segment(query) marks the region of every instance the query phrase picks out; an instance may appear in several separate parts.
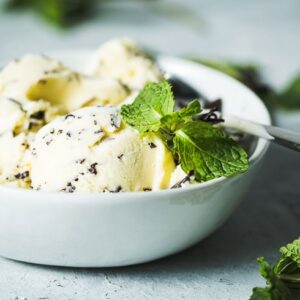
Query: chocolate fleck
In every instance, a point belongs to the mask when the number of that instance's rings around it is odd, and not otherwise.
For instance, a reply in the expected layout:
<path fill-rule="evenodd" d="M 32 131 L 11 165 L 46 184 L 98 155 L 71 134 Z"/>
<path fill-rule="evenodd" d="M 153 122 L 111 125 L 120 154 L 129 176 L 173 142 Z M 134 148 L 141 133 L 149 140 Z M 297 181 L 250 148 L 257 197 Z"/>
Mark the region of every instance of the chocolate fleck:
<path fill-rule="evenodd" d="M 118 127 L 116 123 L 116 120 L 117 116 L 113 114 L 110 114 L 110 125 L 115 128 L 119 128 Z"/>
<path fill-rule="evenodd" d="M 59 135 L 63 133 L 63 130 L 61 128 L 59 131 L 58 129 L 57 135 Z"/>
<path fill-rule="evenodd" d="M 83 159 L 79 159 L 75 162 L 81 164 L 82 164 L 87 160 L 84 158 Z"/>
<path fill-rule="evenodd" d="M 44 120 L 45 118 L 45 111 L 38 111 L 30 115 L 30 118 L 33 119 L 40 120 Z"/>
<path fill-rule="evenodd" d="M 115 190 L 109 190 L 110 193 L 119 193 L 122 189 L 122 187 L 121 186 L 117 186 Z"/>
<path fill-rule="evenodd" d="M 98 130 L 93 133 L 95 134 L 100 134 L 104 131 L 100 130 Z"/>
<path fill-rule="evenodd" d="M 121 154 L 116 157 L 121 160 L 124 155 L 125 154 Z"/>
<path fill-rule="evenodd" d="M 149 142 L 148 144 L 150 147 L 152 149 L 157 147 L 157 145 L 152 142 Z"/>
<path fill-rule="evenodd" d="M 29 171 L 24 171 L 23 173 L 19 173 L 14 175 L 16 179 L 24 179 L 28 177 L 29 177 Z"/>
<path fill-rule="evenodd" d="M 71 137 L 71 133 L 69 132 L 68 132 L 65 134 L 69 137 Z"/>
<path fill-rule="evenodd" d="M 152 189 L 150 188 L 143 188 L 143 191 L 147 192 L 148 191 L 152 191 Z"/>
<path fill-rule="evenodd" d="M 63 190 L 64 191 L 68 193 L 73 193 L 76 189 L 76 187 L 70 182 L 68 182 L 66 186 Z"/>
<path fill-rule="evenodd" d="M 66 120 L 69 118 L 75 118 L 75 115 L 71 114 L 67 114 L 65 117 L 65 121 Z"/>
<path fill-rule="evenodd" d="M 90 168 L 87 170 L 92 174 L 97 175 L 97 171 L 96 167 L 98 164 L 99 163 L 95 163 L 91 164 Z"/>
<path fill-rule="evenodd" d="M 19 106 L 19 107 L 22 112 L 26 112 L 26 110 L 25 110 L 20 102 L 13 98 L 10 97 L 6 99 L 8 99 L 8 100 L 14 103 L 18 106 Z"/>

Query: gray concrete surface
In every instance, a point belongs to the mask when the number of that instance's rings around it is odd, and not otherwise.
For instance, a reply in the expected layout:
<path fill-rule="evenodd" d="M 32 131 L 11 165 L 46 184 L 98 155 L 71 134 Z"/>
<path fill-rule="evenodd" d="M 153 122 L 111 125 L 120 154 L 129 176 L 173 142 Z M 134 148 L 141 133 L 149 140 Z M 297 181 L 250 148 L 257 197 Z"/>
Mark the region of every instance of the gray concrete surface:
<path fill-rule="evenodd" d="M 248 299 L 253 287 L 257 285 L 264 285 L 264 281 L 259 277 L 256 257 L 263 255 L 271 261 L 276 260 L 278 247 L 299 236 L 300 204 L 300 190 L 299 185 L 300 155 L 273 145 L 268 154 L 263 168 L 240 207 L 224 226 L 201 243 L 177 255 L 147 264 L 123 268 L 107 269 L 74 269 L 38 266 L 13 261 L 0 258 L 0 300 L 37 300 L 128 299 L 132 300 L 149 299 L 201 299 L 205 300 Z M 175 1 L 164 1 L 164 10 L 177 12 L 178 8 L 172 6 L 173 2 L 177 3 L 187 10 L 193 11 L 193 15 L 180 15 L 180 22 L 176 22 L 172 17 L 151 5 L 147 8 L 137 2 L 111 1 L 103 6 L 95 19 L 67 31 L 59 31 L 44 24 L 33 14 L 12 13 L 8 14 L 0 13 L 0 55 L 1 61 L 22 55 L 26 52 L 45 52 L 49 49 L 74 48 L 93 48 L 108 38 L 122 36 L 130 36 L 154 48 L 173 54 L 182 55 L 191 54 L 206 57 L 232 59 L 244 61 L 256 61 L 264 66 L 265 73 L 276 86 L 281 86 L 300 69 L 300 40 L 299 36 L 300 22 L 299 14 L 300 4 L 298 0 L 213 1 L 205 0 L 201 1 L 193 0 L 183 2 Z M 289 126 L 289 120 L 287 116 L 284 123 Z"/>

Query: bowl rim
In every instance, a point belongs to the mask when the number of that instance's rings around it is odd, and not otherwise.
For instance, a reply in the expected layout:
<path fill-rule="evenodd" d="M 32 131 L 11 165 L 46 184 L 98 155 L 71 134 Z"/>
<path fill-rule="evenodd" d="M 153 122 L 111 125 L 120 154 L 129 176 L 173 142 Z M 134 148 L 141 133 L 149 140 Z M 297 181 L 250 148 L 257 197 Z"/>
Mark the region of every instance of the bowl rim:
<path fill-rule="evenodd" d="M 249 158 L 249 169 L 244 173 L 243 173 L 229 177 L 221 177 L 204 182 L 188 185 L 182 188 L 157 190 L 148 192 L 140 191 L 131 192 L 109 193 L 84 192 L 80 193 L 66 193 L 39 191 L 32 190 L 0 185 L 0 193 L 13 194 L 16 196 L 31 196 L 32 200 L 36 199 L 40 202 L 44 201 L 40 198 L 46 198 L 49 200 L 56 202 L 68 201 L 80 203 L 94 202 L 95 201 L 101 203 L 113 203 L 141 201 L 141 199 L 150 200 L 154 197 L 163 196 L 171 196 L 175 193 L 183 193 L 191 191 L 208 189 L 222 184 L 226 182 L 233 181 L 245 175 L 253 166 L 257 164 L 267 151 L 270 143 L 267 141 L 260 138 L 259 139 L 254 151 Z M 205 70 L 237 85 L 247 91 L 260 105 L 265 117 L 264 124 L 271 125 L 271 119 L 270 114 L 264 103 L 262 101 L 255 93 L 246 86 L 237 80 L 229 76 L 224 73 L 204 65 L 190 61 L 186 59 L 174 56 L 162 54 L 157 54 L 155 58 L 159 61 L 161 60 L 172 61 L 194 67 L 200 67 Z M 78 53 L 90 54 L 94 52 L 94 50 L 88 49 L 79 49 L 74 53 L 74 49 L 66 49 L 50 51 L 46 51 L 48 56 L 67 55 L 74 54 L 78 55 Z"/>

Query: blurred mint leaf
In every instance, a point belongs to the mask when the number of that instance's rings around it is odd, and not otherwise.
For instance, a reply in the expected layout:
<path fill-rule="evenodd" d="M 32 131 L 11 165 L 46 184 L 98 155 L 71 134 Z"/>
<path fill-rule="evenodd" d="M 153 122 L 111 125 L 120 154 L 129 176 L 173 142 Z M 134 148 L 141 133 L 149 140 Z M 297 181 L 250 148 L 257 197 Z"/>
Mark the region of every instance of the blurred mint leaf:
<path fill-rule="evenodd" d="M 273 89 L 271 87 L 263 78 L 260 67 L 254 64 L 240 64 L 232 62 L 223 62 L 215 60 L 200 59 L 190 58 L 194 61 L 217 70 L 226 74 L 230 76 L 243 83 L 256 93 L 258 95 L 263 98 L 268 97 L 273 93 Z"/>
<path fill-rule="evenodd" d="M 215 60 L 210 60 L 198 58 L 189 58 L 193 61 L 199 63 L 217 70 L 222 72 L 232 77 L 241 82 L 247 86 L 257 94 L 265 103 L 269 108 L 281 108 L 290 110 L 295 109 L 300 109 L 300 74 L 293 79 L 288 86 L 281 91 L 275 91 L 267 81 L 263 78 L 262 74 L 261 69 L 258 65 L 252 64 L 241 64 L 233 62 L 223 62 Z"/>
<path fill-rule="evenodd" d="M 280 107 L 287 109 L 300 109 L 300 74 L 294 78 L 282 92 L 279 92 L 277 96 L 270 100 L 277 106 Z"/>
<path fill-rule="evenodd" d="M 60 27 L 64 27 L 75 24 L 77 22 L 87 18 L 95 11 L 96 4 L 100 2 L 96 0 L 10 0 L 6 2 L 5 7 L 9 9 L 18 9 L 25 8 L 32 9 L 48 21 L 53 24 Z"/>
<path fill-rule="evenodd" d="M 250 300 L 291 300 L 292 298 L 291 292 L 289 290 L 286 286 L 276 275 L 270 266 L 265 260 L 263 257 L 258 258 L 258 260 L 260 264 L 260 273 L 262 277 L 266 279 L 267 283 L 267 287 L 265 288 L 254 288 Z"/>

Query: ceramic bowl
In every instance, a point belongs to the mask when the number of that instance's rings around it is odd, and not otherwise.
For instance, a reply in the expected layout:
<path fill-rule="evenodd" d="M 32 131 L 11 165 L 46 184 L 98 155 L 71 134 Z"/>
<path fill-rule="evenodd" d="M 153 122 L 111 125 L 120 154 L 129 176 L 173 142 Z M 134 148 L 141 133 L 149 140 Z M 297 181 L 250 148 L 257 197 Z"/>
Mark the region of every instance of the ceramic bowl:
<path fill-rule="evenodd" d="M 250 168 L 246 173 L 229 178 L 222 178 L 184 188 L 150 192 L 139 192 L 111 194 L 76 194 L 50 193 L 0 187 L 0 255 L 12 259 L 34 263 L 50 265 L 80 267 L 109 267 L 129 265 L 151 261 L 180 251 L 200 241 L 219 227 L 231 214 L 240 202 L 252 179 L 257 173 L 260 162 L 267 150 L 268 144 L 265 140 L 259 140 L 250 159 Z M 238 82 L 221 73 L 200 65 L 177 58 L 165 56 L 158 56 L 158 61 L 162 69 L 184 79 L 211 99 L 222 97 L 224 104 L 224 112 L 237 115 L 244 118 L 270 125 L 270 116 L 261 100 L 247 88 Z M 68 65 L 76 69 L 85 64 L 91 55 L 90 51 L 73 51 L 56 52 L 49 55 L 63 61 Z"/>

